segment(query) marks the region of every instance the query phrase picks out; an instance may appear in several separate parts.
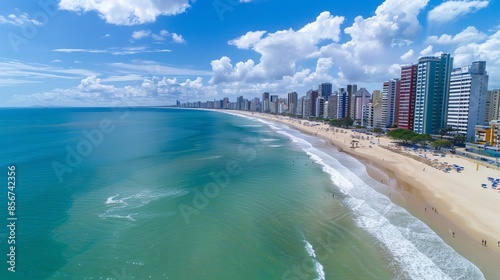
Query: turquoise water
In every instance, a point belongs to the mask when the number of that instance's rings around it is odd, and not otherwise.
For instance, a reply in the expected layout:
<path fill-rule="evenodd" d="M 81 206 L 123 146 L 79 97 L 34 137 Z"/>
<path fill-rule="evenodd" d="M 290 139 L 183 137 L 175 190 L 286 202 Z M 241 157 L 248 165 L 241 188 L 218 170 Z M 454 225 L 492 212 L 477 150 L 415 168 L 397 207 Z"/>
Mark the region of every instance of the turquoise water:
<path fill-rule="evenodd" d="M 3 180 L 7 183 L 7 165 L 16 165 L 16 273 L 7 271 L 8 235 L 5 225 L 0 232 L 0 251 L 4 258 L 0 273 L 0 279 L 325 279 L 484 279 L 480 271 L 448 246 L 424 224 L 374 190 L 379 184 L 369 178 L 360 162 L 323 145 L 321 140 L 303 135 L 284 126 L 217 112 L 158 108 L 86 109 L 61 108 L 57 109 L 0 109 L 0 168 L 4 168 Z M 7 225 L 7 191 L 4 187 L 4 195 L 0 193 L 0 216 Z"/>

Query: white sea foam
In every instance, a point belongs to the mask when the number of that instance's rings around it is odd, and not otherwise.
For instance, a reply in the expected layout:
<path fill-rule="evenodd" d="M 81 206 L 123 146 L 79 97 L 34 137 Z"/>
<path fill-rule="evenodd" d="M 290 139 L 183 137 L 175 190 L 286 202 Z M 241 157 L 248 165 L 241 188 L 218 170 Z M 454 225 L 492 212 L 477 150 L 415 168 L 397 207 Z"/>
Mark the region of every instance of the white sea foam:
<path fill-rule="evenodd" d="M 333 183 L 346 195 L 342 203 L 351 209 L 356 217 L 356 224 L 374 236 L 385 250 L 391 254 L 393 263 L 397 264 L 395 271 L 398 279 L 484 279 L 483 275 L 477 267 L 460 255 L 449 246 L 424 223 L 412 216 L 404 209 L 392 203 L 390 199 L 376 191 L 362 180 L 355 172 L 366 172 L 362 164 L 345 154 L 339 153 L 335 156 L 342 157 L 342 162 L 347 161 L 358 166 L 350 169 L 344 166 L 334 157 L 319 150 L 304 138 L 310 137 L 301 135 L 292 130 L 285 132 L 281 126 L 277 132 L 289 138 L 309 155 L 311 159 L 322 166 L 322 170 L 329 175 Z M 309 245 L 305 247 L 311 255 L 312 246 Z"/>
<path fill-rule="evenodd" d="M 105 204 L 107 208 L 105 212 L 98 215 L 103 219 L 112 218 L 135 220 L 131 215 L 137 215 L 137 213 L 130 213 L 131 210 L 143 207 L 153 201 L 167 197 L 175 197 L 187 194 L 187 190 L 172 189 L 168 190 L 160 190 L 157 188 L 147 188 L 149 189 L 144 189 L 134 192 L 127 192 L 126 190 L 124 194 L 117 194 L 107 197 Z"/>
<path fill-rule="evenodd" d="M 325 274 L 324 269 L 320 262 L 316 259 L 316 255 L 313 246 L 305 239 L 304 238 L 305 246 L 305 247 L 309 255 L 309 256 L 313 258 L 313 260 L 318 278 L 315 279 L 317 280 L 325 280 Z"/>
<path fill-rule="evenodd" d="M 260 139 L 260 141 L 265 142 L 269 142 L 280 141 L 280 139 L 270 138 L 266 138 L 264 139 Z"/>
<path fill-rule="evenodd" d="M 267 147 L 272 148 L 282 147 L 284 145 L 267 145 Z"/>
<path fill-rule="evenodd" d="M 221 157 L 220 155 L 216 155 L 218 156 L 214 156 L 204 157 L 197 160 L 208 160 L 217 159 Z"/>

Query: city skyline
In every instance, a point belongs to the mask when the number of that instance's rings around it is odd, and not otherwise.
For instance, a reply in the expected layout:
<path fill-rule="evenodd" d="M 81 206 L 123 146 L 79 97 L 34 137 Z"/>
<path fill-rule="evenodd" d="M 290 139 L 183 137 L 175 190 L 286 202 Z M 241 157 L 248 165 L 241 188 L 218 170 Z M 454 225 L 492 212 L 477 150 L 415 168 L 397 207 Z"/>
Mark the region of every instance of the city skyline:
<path fill-rule="evenodd" d="M 207 2 L 180 0 L 161 5 L 149 0 L 128 5 L 113 0 L 104 5 L 99 1 L 43 0 L 31 3 L 6 1 L 0 8 L 0 34 L 7 44 L 0 45 L 0 85 L 3 95 L 0 106 L 106 106 L 165 105 L 198 100 L 233 98 L 242 95 L 258 97 L 264 92 L 282 96 L 294 91 L 300 94 L 316 88 L 321 83 L 331 83 L 334 89 L 350 84 L 355 84 L 370 91 L 382 89 L 382 82 L 399 77 L 400 66 L 415 63 L 420 57 L 450 53 L 455 59 L 454 68 L 469 65 L 474 61 L 487 61 L 490 78 L 490 89 L 500 88 L 500 80 L 496 79 L 500 71 L 497 49 L 500 45 L 500 26 L 495 14 L 499 4 L 492 1 L 438 1 L 420 0 L 409 3 L 402 0 L 368 1 L 360 5 L 356 3 L 323 3 L 247 0 L 234 1 L 216 0 Z M 293 15 L 275 13 L 284 4 Z M 257 13 L 259 20 L 247 20 Z"/>

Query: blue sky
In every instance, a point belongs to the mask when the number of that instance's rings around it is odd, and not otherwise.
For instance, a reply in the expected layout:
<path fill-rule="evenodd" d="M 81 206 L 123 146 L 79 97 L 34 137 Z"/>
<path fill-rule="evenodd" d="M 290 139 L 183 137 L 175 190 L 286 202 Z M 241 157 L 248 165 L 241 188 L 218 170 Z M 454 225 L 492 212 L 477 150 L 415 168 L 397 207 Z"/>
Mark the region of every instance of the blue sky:
<path fill-rule="evenodd" d="M 489 89 L 500 88 L 500 4 L 493 0 L 434 1 L 430 0 L 345 1 L 325 0 L 302 1 L 262 0 L 212 0 L 204 1 L 170 0 L 166 1 L 152 0 L 58 0 L 23 1 L 5 0 L 0 5 L 0 106 L 92 106 L 163 105 L 189 101 L 203 101 L 243 95 L 249 98 L 259 96 L 265 91 L 284 96 L 292 90 L 302 95 L 322 82 L 334 83 L 334 89 L 354 83 L 369 90 L 381 89 L 383 81 L 399 77 L 400 65 L 416 63 L 420 56 L 449 52 L 454 58 L 454 67 L 460 67 L 478 60 L 485 60 L 490 78 Z"/>

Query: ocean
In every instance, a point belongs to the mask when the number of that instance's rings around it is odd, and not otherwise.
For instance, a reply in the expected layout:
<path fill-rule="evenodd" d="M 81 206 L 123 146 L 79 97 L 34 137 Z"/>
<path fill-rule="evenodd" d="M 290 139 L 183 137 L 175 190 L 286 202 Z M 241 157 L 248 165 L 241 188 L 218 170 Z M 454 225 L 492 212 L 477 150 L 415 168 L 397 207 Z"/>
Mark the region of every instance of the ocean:
<path fill-rule="evenodd" d="M 0 193 L 0 211 L 3 223 L 0 232 L 0 251 L 3 258 L 0 279 L 289 279 L 485 279 L 480 270 L 450 247 L 426 225 L 378 191 L 383 187 L 367 175 L 365 167 L 355 159 L 328 146 L 323 140 L 300 133 L 283 125 L 214 111 L 161 108 L 0 108 L 0 169 L 4 170 L 0 178 L 5 182 Z M 15 190 L 10 195 L 7 187 L 9 166 L 15 166 Z M 7 207 L 10 201 L 15 201 L 14 213 Z M 14 231 L 7 226 L 16 218 Z M 10 262 L 14 245 L 14 263 Z M 15 272 L 9 271 L 13 264 Z"/>

